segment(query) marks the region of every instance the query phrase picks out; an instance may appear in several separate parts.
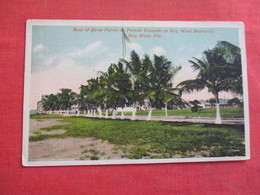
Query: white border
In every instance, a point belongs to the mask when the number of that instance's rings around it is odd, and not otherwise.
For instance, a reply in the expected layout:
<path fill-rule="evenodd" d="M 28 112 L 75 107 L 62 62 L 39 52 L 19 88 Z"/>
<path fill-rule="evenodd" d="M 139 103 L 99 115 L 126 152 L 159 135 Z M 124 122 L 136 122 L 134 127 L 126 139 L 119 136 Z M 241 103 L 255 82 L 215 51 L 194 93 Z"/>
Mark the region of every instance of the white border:
<path fill-rule="evenodd" d="M 244 24 L 241 22 L 184 22 L 180 21 L 176 22 L 168 21 L 117 21 L 89 20 L 27 20 L 26 31 L 26 39 L 25 62 L 24 85 L 24 95 L 23 118 L 23 137 L 22 160 L 23 166 L 55 166 L 78 165 L 94 165 L 139 164 L 164 163 L 196 162 L 226 161 L 231 161 L 246 160 L 250 159 L 249 116 L 247 72 L 246 58 L 245 35 Z M 87 160 L 65 160 L 49 161 L 45 160 L 41 161 L 28 161 L 29 143 L 29 99 L 31 67 L 32 33 L 32 25 L 64 26 L 113 26 L 152 27 L 186 27 L 209 28 L 238 28 L 239 32 L 239 45 L 241 49 L 242 64 L 243 84 L 244 113 L 245 129 L 245 156 L 237 157 L 216 157 L 194 158 L 151 159 L 129 160 L 99 160 L 95 161 Z"/>

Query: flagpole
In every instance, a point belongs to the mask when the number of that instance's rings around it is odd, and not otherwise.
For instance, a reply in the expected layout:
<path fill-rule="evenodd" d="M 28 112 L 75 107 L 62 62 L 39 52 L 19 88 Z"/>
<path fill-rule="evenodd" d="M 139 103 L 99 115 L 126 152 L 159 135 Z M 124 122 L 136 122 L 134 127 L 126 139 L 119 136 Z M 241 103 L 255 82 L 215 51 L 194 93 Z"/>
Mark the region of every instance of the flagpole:
<path fill-rule="evenodd" d="M 124 35 L 123 28 L 121 29 L 122 31 L 122 56 L 124 60 L 125 57 L 125 42 Z"/>
<path fill-rule="evenodd" d="M 126 50 L 126 45 L 125 41 L 128 41 L 130 44 L 130 40 L 125 33 L 123 29 L 124 28 L 121 28 L 122 34 L 122 46 L 123 60 L 125 58 Z"/>
<path fill-rule="evenodd" d="M 123 43 L 123 38 L 124 40 L 123 35 L 123 29 L 121 29 L 122 35 L 122 58 L 124 58 Z"/>

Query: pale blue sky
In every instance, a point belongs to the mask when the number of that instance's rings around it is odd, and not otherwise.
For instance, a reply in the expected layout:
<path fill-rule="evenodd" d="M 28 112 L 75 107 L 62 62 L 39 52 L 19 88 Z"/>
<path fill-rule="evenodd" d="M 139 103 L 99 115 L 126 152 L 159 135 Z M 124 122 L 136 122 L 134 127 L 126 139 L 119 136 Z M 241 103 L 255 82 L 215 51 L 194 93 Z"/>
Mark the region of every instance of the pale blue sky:
<path fill-rule="evenodd" d="M 101 42 L 103 47 L 103 51 L 99 51 L 99 53 L 93 56 L 90 54 L 82 55 L 74 59 L 82 65 L 87 66 L 95 66 L 95 63 L 113 54 L 118 58 L 122 58 L 122 39 L 120 29 L 120 27 L 108 27 L 111 28 L 118 29 L 118 32 L 77 32 L 73 31 L 74 26 L 33 26 L 32 48 L 35 48 L 40 45 L 44 46 L 40 52 L 33 52 L 32 59 L 32 71 L 40 70 L 43 66 L 37 59 L 41 56 L 47 58 L 55 56 L 66 57 L 67 54 L 80 50 L 82 50 L 88 46 L 96 42 Z M 164 33 L 164 32 L 156 34 L 160 34 L 162 38 L 130 38 L 131 44 L 126 43 L 127 47 L 127 54 L 129 54 L 130 50 L 136 48 L 130 46 L 138 43 L 140 47 L 139 52 L 141 56 L 145 53 L 150 54 L 152 49 L 156 47 L 161 47 L 166 51 L 162 54 L 173 62 L 176 62 L 180 59 L 187 58 L 187 60 L 192 58 L 192 57 L 200 55 L 205 49 L 214 47 L 218 41 L 223 40 L 227 41 L 238 46 L 238 33 L 236 28 L 210 28 L 215 32 L 211 33 L 181 33 L 180 30 L 183 29 L 187 30 L 202 29 L 206 30 L 209 28 L 174 28 L 174 30 L 178 30 L 180 33 L 170 33 L 172 32 Z M 131 34 L 136 35 L 143 34 L 127 31 L 128 27 L 124 27 L 127 35 Z M 151 28 L 147 27 L 143 28 L 139 28 L 129 27 L 132 29 L 159 29 L 157 28 Z M 79 29 L 85 29 L 85 26 L 79 27 Z M 163 30 L 173 28 L 159 28 Z M 56 63 L 52 63 L 51 66 L 57 65 Z M 95 27 L 100 29 L 105 27 Z M 146 33 L 152 35 L 156 33 Z M 108 65 L 113 62 L 108 61 Z"/>
<path fill-rule="evenodd" d="M 104 32 L 106 26 L 90 27 L 93 28 L 103 29 L 103 32 L 94 32 L 87 31 L 77 32 L 73 31 L 74 28 L 83 29 L 90 28 L 86 26 L 38 26 L 32 26 L 32 83 L 31 92 L 33 101 L 32 106 L 39 99 L 41 94 L 57 93 L 60 88 L 70 88 L 77 92 L 78 88 L 81 84 L 86 84 L 86 80 L 96 75 L 98 71 L 106 71 L 108 67 L 111 63 L 117 63 L 119 58 L 122 58 L 122 38 L 121 27 L 108 27 L 109 29 L 113 28 L 118 30 L 118 32 Z M 131 50 L 135 50 L 141 57 L 146 53 L 152 56 L 154 54 L 163 55 L 175 65 L 181 65 L 182 69 L 174 80 L 175 84 L 183 80 L 193 78 L 197 75 L 192 70 L 188 61 L 194 57 L 200 58 L 202 53 L 206 49 L 210 49 L 214 47 L 218 41 L 227 41 L 239 47 L 238 28 L 172 28 L 128 27 L 124 27 L 126 35 L 138 36 L 136 38 L 130 37 L 131 43 L 126 42 L 127 49 L 126 54 L 126 59 L 129 59 L 129 54 Z M 147 33 L 131 32 L 127 29 L 140 29 L 143 31 L 145 29 L 156 30 L 154 29 L 169 30 L 174 29 L 176 32 Z M 138 34 L 144 34 L 153 36 L 158 33 L 162 37 L 158 38 L 140 38 Z M 211 30 L 214 32 L 208 33 L 195 33 L 194 29 L 201 30 Z M 203 94 L 195 99 L 205 99 L 205 94 Z M 183 30 L 191 30 L 191 33 L 185 33 L 180 31 Z M 190 98 L 187 96 L 188 99 L 193 99 L 192 96 Z"/>

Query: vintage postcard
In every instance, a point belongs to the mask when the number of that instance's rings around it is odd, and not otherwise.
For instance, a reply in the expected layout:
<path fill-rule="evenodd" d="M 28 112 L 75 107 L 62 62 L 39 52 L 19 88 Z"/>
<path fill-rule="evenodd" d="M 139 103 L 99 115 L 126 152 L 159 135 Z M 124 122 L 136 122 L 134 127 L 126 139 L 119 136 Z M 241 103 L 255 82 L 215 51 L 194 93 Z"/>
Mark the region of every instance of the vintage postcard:
<path fill-rule="evenodd" d="M 239 22 L 196 22 L 140 21 L 94 21 L 72 20 L 27 20 L 26 45 L 23 135 L 23 166 L 92 165 L 191 162 L 246 160 L 250 158 L 249 137 L 249 119 L 244 24 Z"/>

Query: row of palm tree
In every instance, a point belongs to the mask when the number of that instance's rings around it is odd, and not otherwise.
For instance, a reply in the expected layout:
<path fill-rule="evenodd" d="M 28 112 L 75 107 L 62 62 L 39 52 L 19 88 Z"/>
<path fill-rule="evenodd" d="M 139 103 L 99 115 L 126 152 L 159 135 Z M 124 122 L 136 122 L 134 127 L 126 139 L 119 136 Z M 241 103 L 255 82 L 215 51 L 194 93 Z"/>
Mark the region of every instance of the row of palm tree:
<path fill-rule="evenodd" d="M 51 94 L 44 97 L 42 101 L 42 105 L 45 111 L 50 111 L 63 110 L 67 110 L 71 108 L 71 106 L 77 103 L 77 94 L 70 89 L 65 88 L 61 88 L 59 93 L 55 94 Z"/>
<path fill-rule="evenodd" d="M 182 101 L 180 96 L 173 87 L 172 80 L 174 76 L 181 68 L 172 66 L 172 63 L 163 56 L 154 55 L 152 61 L 148 55 L 146 55 L 141 59 L 135 51 L 132 51 L 130 55 L 130 60 L 120 59 L 117 64 L 111 64 L 106 72 L 99 72 L 100 76 L 93 79 L 93 78 L 87 81 L 87 85 L 80 85 L 79 104 L 81 110 L 87 110 L 99 107 L 107 111 L 111 107 L 114 111 L 119 107 L 125 107 L 125 105 L 130 105 L 135 107 L 138 105 L 145 105 L 149 110 L 148 121 L 150 118 L 153 108 L 160 109 L 169 102 L 175 100 Z"/>
<path fill-rule="evenodd" d="M 164 106 L 167 117 L 167 104 L 183 105 L 184 102 L 181 97 L 182 93 L 186 92 L 199 91 L 205 88 L 214 95 L 216 102 L 216 123 L 221 123 L 219 104 L 219 93 L 222 91 L 230 91 L 242 95 L 242 80 L 241 59 L 240 48 L 227 42 L 221 41 L 212 49 L 204 50 L 202 59 L 194 58 L 190 62 L 194 71 L 198 72 L 197 78 L 183 81 L 173 88 L 173 77 L 181 70 L 181 66 L 174 66 L 166 57 L 162 56 L 154 55 L 152 60 L 146 53 L 142 59 L 134 50 L 130 54 L 130 60 L 120 59 L 117 64 L 111 64 L 106 72 L 99 72 L 99 76 L 87 80 L 87 85 L 81 85 L 79 94 L 74 93 L 69 89 L 61 89 L 61 92 L 55 95 L 52 94 L 48 96 L 44 103 L 44 108 L 48 110 L 63 109 L 69 109 L 74 104 L 78 104 L 80 110 L 87 111 L 95 109 L 104 110 L 108 111 L 109 108 L 115 110 L 119 107 L 123 107 L 126 105 L 130 105 L 134 107 L 138 105 L 145 105 L 149 112 L 147 119 L 150 120 L 153 109 L 162 109 Z"/>

